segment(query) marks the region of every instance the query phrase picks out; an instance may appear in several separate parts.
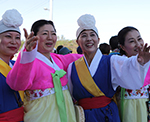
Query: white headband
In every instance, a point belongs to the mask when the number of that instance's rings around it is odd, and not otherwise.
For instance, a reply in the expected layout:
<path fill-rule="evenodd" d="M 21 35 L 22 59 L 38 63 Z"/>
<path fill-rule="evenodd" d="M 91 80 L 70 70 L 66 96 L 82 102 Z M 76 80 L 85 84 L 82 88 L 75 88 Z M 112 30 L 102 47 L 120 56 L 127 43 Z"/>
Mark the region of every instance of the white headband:
<path fill-rule="evenodd" d="M 77 21 L 77 22 L 79 26 L 79 27 L 76 33 L 76 37 L 78 38 L 80 34 L 83 30 L 87 30 L 91 29 L 91 30 L 95 31 L 95 32 L 99 37 L 98 30 L 95 25 L 96 22 L 94 16 L 93 16 L 89 14 L 85 14 L 85 15 L 80 16 L 78 20 Z"/>
<path fill-rule="evenodd" d="M 19 27 L 20 26 L 22 25 L 23 21 L 23 19 L 20 13 L 15 9 L 10 9 L 12 10 L 8 10 L 3 14 L 2 19 L 0 22 L 0 33 L 2 33 L 8 31 L 16 31 L 20 33 L 21 33 Z"/>

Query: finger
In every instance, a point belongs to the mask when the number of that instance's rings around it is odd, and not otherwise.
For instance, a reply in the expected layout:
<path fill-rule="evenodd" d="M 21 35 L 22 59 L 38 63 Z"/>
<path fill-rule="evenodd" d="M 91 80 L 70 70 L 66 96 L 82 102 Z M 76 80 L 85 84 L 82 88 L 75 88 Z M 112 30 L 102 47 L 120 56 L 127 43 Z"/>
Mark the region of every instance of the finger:
<path fill-rule="evenodd" d="M 29 39 L 30 38 L 34 36 L 34 32 L 32 31 L 27 38 Z"/>
<path fill-rule="evenodd" d="M 139 53 L 142 51 L 140 47 L 137 47 Z"/>
<path fill-rule="evenodd" d="M 37 41 L 35 41 L 31 42 L 28 46 L 27 44 L 26 49 L 28 51 L 31 51 L 36 47 Z"/>
<path fill-rule="evenodd" d="M 28 45 L 33 42 L 38 40 L 38 37 L 36 36 L 34 36 L 32 37 L 26 41 L 27 46 Z"/>
<path fill-rule="evenodd" d="M 31 46 L 33 47 L 33 49 L 36 47 L 37 41 L 34 41 Z"/>
<path fill-rule="evenodd" d="M 24 31 L 24 35 L 27 40 L 28 35 L 27 31 L 24 27 L 23 29 Z"/>
<path fill-rule="evenodd" d="M 147 42 L 144 46 L 143 51 L 146 52 L 147 50 L 147 44 L 148 46 Z"/>
<path fill-rule="evenodd" d="M 150 46 L 148 46 L 147 48 L 149 51 L 150 47 Z"/>

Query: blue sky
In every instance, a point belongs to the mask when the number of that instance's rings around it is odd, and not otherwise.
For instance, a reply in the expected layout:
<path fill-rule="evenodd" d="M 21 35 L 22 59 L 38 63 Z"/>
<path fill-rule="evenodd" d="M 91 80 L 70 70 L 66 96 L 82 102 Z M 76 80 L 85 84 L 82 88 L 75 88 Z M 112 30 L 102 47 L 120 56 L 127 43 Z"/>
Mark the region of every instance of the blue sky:
<path fill-rule="evenodd" d="M 76 39 L 76 30 L 78 29 L 77 20 L 81 15 L 86 14 L 93 14 L 96 20 L 96 25 L 98 29 L 100 37 L 100 43 L 104 42 L 108 43 L 111 36 L 116 35 L 119 31 L 121 29 L 126 26 L 133 26 L 137 28 L 139 30 L 144 41 L 150 44 L 150 13 L 150 0 L 123 0 L 125 1 L 119 0 L 53 0 L 53 20 L 56 27 L 57 33 L 58 37 L 59 36 L 63 35 L 66 39 Z M 26 28 L 30 33 L 30 28 L 34 21 L 38 20 L 39 19 L 50 19 L 50 13 L 48 10 L 44 10 L 45 7 L 50 9 L 50 0 L 0 0 L 0 20 L 2 15 L 7 9 L 11 9 L 14 8 L 18 10 L 22 15 L 24 19 L 23 25 L 21 27 L 21 31 L 23 27 L 24 28 Z M 22 37 L 24 40 L 24 34 L 22 30 Z"/>

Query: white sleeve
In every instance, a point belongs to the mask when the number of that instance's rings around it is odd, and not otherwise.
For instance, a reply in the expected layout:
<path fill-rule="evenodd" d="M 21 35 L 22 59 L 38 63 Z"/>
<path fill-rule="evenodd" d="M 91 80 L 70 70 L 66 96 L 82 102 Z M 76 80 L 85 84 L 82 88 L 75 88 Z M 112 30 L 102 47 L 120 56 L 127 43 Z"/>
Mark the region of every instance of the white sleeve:
<path fill-rule="evenodd" d="M 67 70 L 67 75 L 66 73 L 68 80 L 68 84 L 69 90 L 72 96 L 73 88 L 73 87 L 71 79 L 71 73 L 72 67 L 72 63 L 70 63 Z"/>
<path fill-rule="evenodd" d="M 147 62 L 144 66 L 143 66 L 139 64 L 137 60 L 137 56 L 133 56 L 129 58 L 123 56 L 113 55 L 110 60 L 111 64 L 111 79 L 112 85 L 115 91 L 118 86 L 119 86 L 129 89 L 138 89 L 142 87 L 144 82 L 145 74 L 147 73 L 145 73 L 148 68 L 145 68 L 149 66 Z"/>
<path fill-rule="evenodd" d="M 29 63 L 33 61 L 34 61 L 34 60 L 36 57 L 38 45 L 38 43 L 35 48 L 36 49 L 32 49 L 34 50 L 28 52 L 21 50 L 21 58 L 20 63 L 23 64 Z"/>

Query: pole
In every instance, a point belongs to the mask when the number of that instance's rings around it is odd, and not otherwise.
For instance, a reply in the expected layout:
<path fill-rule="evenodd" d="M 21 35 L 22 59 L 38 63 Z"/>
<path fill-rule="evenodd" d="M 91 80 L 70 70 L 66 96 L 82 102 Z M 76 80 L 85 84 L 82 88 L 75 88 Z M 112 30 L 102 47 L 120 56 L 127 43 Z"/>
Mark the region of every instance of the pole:
<path fill-rule="evenodd" d="M 52 0 L 50 0 L 50 20 L 53 20 L 53 17 L 52 12 L 53 14 L 52 9 L 53 9 L 52 6 L 53 6 L 52 3 L 53 5 Z"/>

